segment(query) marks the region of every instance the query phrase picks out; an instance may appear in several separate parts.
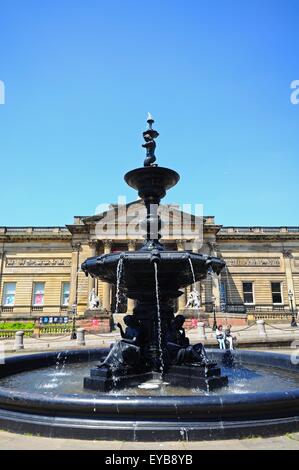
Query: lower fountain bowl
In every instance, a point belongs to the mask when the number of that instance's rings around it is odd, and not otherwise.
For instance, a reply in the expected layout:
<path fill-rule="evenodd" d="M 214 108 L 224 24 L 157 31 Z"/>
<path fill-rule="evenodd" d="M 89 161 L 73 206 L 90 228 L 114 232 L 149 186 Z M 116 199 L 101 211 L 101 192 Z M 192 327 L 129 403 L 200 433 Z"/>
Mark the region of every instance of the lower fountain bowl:
<path fill-rule="evenodd" d="M 217 395 L 197 396 L 135 396 L 98 394 L 88 395 L 56 395 L 51 396 L 22 389 L 18 390 L 1 386 L 1 380 L 22 373 L 56 365 L 58 356 L 66 355 L 68 363 L 85 363 L 102 359 L 108 350 L 82 350 L 70 351 L 63 353 L 45 353 L 7 358 L 0 369 L 0 428 L 19 433 L 31 433 L 45 436 L 87 439 L 156 441 L 240 438 L 255 435 L 275 435 L 299 430 L 299 388 L 273 392 L 269 383 L 269 391 L 261 393 L 222 394 L 221 389 Z M 293 363 L 288 355 L 246 351 L 237 351 L 234 358 L 245 366 L 258 365 L 271 368 L 275 374 L 299 373 L 299 365 Z M 210 358 L 220 363 L 224 357 L 222 352 L 213 350 L 208 353 Z"/>

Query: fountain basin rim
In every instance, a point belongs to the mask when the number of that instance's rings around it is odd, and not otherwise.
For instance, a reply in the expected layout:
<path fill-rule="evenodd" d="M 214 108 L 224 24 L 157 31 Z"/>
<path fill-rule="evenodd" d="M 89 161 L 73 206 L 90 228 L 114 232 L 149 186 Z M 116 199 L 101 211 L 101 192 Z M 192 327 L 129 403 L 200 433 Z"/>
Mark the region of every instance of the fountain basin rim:
<path fill-rule="evenodd" d="M 214 415 L 218 415 L 221 410 L 221 417 L 230 416 L 233 411 L 248 413 L 251 407 L 261 406 L 262 415 L 265 415 L 266 408 L 273 412 L 273 406 L 285 404 L 287 408 L 299 410 L 299 388 L 286 390 L 281 392 L 267 392 L 232 394 L 225 394 L 209 396 L 160 396 L 146 397 L 107 395 L 96 398 L 92 395 L 77 396 L 73 395 L 63 395 L 52 397 L 48 397 L 43 394 L 21 392 L 0 386 L 0 409 L 28 410 L 49 413 L 60 411 L 66 413 L 79 412 L 90 417 L 90 413 L 94 416 L 93 409 L 97 408 L 96 414 L 115 413 L 117 408 L 119 418 L 122 413 L 126 415 L 130 410 L 135 412 L 135 416 L 147 413 L 151 416 L 161 416 L 161 412 L 172 412 L 179 407 L 183 415 L 191 412 L 196 414 L 195 419 L 208 413 L 210 418 Z M 24 371 L 55 365 L 58 353 L 52 352 L 13 357 L 6 359 L 5 365 L 17 368 L 22 362 L 32 363 L 32 368 L 26 367 Z M 286 363 L 290 356 L 273 353 L 256 353 L 245 350 L 235 356 L 248 364 L 259 364 L 258 358 L 272 359 L 273 365 L 262 361 L 262 365 L 284 369 L 289 369 L 278 362 Z M 75 359 L 80 359 L 84 362 L 89 359 L 90 355 L 96 355 L 100 358 L 107 353 L 108 349 L 93 349 L 81 351 L 68 351 L 67 353 L 72 362 L 79 362 Z M 223 353 L 217 350 L 212 350 L 213 354 L 220 357 Z M 21 373 L 20 370 L 6 375 L 2 373 L 2 377 Z M 40 361 L 46 359 L 50 362 L 42 365 Z M 246 356 L 250 361 L 246 362 Z M 294 366 L 293 370 L 299 370 Z"/>
<path fill-rule="evenodd" d="M 134 189 L 139 190 L 144 183 L 144 179 L 149 177 L 154 178 L 158 177 L 161 178 L 165 178 L 162 184 L 164 189 L 167 190 L 171 188 L 177 184 L 180 179 L 180 175 L 174 170 L 165 167 L 155 166 L 150 166 L 148 167 L 139 167 L 129 171 L 125 174 L 124 178 L 127 184 Z M 161 184 L 161 180 L 159 183 Z"/>
<path fill-rule="evenodd" d="M 153 251 L 143 251 L 117 251 L 110 253 L 87 258 L 82 264 L 82 270 L 86 262 L 90 263 L 94 260 L 94 265 L 99 264 L 105 261 L 115 259 L 116 263 L 121 257 L 125 261 L 130 263 L 137 262 L 144 263 L 144 261 L 150 261 L 153 255 Z M 199 253 L 193 253 L 176 251 L 172 250 L 159 251 L 158 255 L 155 251 L 155 254 L 161 258 L 161 261 L 173 262 L 186 261 L 189 259 L 192 261 L 199 261 L 206 262 L 210 261 L 223 266 L 223 268 L 226 264 L 225 261 L 220 258 Z"/>
<path fill-rule="evenodd" d="M 150 251 L 143 251 L 120 251 L 87 258 L 82 264 L 81 269 L 87 274 L 97 276 L 97 273 L 89 273 L 90 270 L 95 269 L 99 266 L 104 265 L 108 266 L 114 263 L 117 264 L 121 258 L 126 265 L 142 265 L 145 272 L 150 270 L 152 271 L 150 263 L 153 259 L 153 255 L 158 256 L 160 269 L 159 267 L 160 272 L 171 271 L 174 269 L 173 265 L 191 260 L 197 278 L 205 277 L 209 264 L 216 269 L 218 268 L 220 272 L 226 265 L 225 261 L 220 258 L 203 254 L 184 251 L 177 251 L 167 250 L 161 251 L 157 254 Z M 198 272 L 197 267 L 197 263 L 200 263 L 201 272 Z"/>
<path fill-rule="evenodd" d="M 188 441 L 239 438 L 255 435 L 276 435 L 299 430 L 299 388 L 284 392 L 192 397 L 188 396 L 174 397 L 137 397 L 133 396 L 128 399 L 111 395 L 94 400 L 94 396 L 85 398 L 66 395 L 57 398 L 5 389 L 0 387 L 0 428 L 19 433 L 29 433 L 53 437 L 134 441 L 165 441 L 184 440 Z M 59 353 L 63 356 L 63 352 L 48 352 L 38 354 L 8 358 L 0 370 L 3 376 L 3 367 L 11 367 L 11 375 L 26 362 L 27 371 L 55 364 Z M 268 366 L 270 361 L 274 367 L 299 370 L 299 366 L 290 366 L 291 362 L 289 356 L 278 354 L 247 351 L 239 351 L 238 355 L 245 363 L 257 364 L 257 358 Z M 100 349 L 66 351 L 74 363 L 83 360 L 99 358 L 109 350 Z M 223 353 L 218 350 L 211 350 L 219 359 Z"/>

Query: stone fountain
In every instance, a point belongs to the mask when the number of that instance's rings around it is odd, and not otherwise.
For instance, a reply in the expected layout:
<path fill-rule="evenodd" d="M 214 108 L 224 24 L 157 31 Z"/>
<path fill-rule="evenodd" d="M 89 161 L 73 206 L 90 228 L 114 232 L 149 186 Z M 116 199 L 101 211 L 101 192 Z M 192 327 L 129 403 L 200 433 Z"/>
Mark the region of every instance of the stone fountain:
<path fill-rule="evenodd" d="M 174 302 L 181 294 L 180 289 L 201 279 L 211 272 L 218 274 L 224 266 L 223 260 L 195 253 L 166 251 L 160 241 L 161 222 L 158 216 L 158 206 L 165 193 L 179 181 L 177 172 L 156 165 L 155 149 L 158 133 L 152 128 L 154 121 L 149 115 L 149 127 L 144 134 L 146 157 L 144 166 L 126 174 L 125 178 L 128 184 L 137 190 L 147 209 L 146 219 L 142 222 L 145 232 L 145 243 L 139 251 L 118 253 L 87 259 L 83 265 L 85 273 L 122 287 L 128 297 L 137 301 L 133 314 L 125 317 L 126 331 L 121 330 L 122 339 L 109 350 L 100 348 L 72 350 L 6 357 L 0 368 L 0 428 L 15 432 L 68 438 L 116 440 L 151 440 L 155 441 L 240 438 L 248 436 L 281 434 L 299 430 L 299 371 L 298 350 L 289 355 L 240 350 L 233 353 L 234 364 L 224 365 L 225 351 L 208 350 L 208 356 L 201 344 L 191 346 L 184 334 L 184 317 L 174 314 Z M 141 390 L 142 386 L 152 382 L 160 383 L 157 390 Z M 99 302 L 93 295 L 90 301 L 92 307 Z"/>
<path fill-rule="evenodd" d="M 179 289 L 205 278 L 208 272 L 219 274 L 226 264 L 219 258 L 184 251 L 180 252 L 166 250 L 160 240 L 162 223 L 158 211 L 159 205 L 166 192 L 177 184 L 180 178 L 174 170 L 157 166 L 155 152 L 156 144 L 155 139 L 160 135 L 153 127 L 154 119 L 148 115 L 148 129 L 143 133 L 146 156 L 143 167 L 132 170 L 125 175 L 125 180 L 129 186 L 137 190 L 146 207 L 146 217 L 140 224 L 144 231 L 145 242 L 139 251 L 131 252 L 120 252 L 89 258 L 82 264 L 82 269 L 86 274 L 112 284 L 121 286 L 128 298 L 137 301 L 132 318 L 126 317 L 127 327 L 126 332 L 122 331 L 122 340 L 114 346 L 105 361 L 91 371 L 91 376 L 84 379 L 84 387 L 89 389 L 103 391 L 141 383 L 159 376 L 174 385 L 194 386 L 209 390 L 217 388 L 227 384 L 227 377 L 222 377 L 220 369 L 215 362 L 207 360 L 202 344 L 191 347 L 186 338 L 176 339 L 182 329 L 184 320 L 181 315 L 175 322 L 174 311 L 175 300 L 183 293 Z"/>

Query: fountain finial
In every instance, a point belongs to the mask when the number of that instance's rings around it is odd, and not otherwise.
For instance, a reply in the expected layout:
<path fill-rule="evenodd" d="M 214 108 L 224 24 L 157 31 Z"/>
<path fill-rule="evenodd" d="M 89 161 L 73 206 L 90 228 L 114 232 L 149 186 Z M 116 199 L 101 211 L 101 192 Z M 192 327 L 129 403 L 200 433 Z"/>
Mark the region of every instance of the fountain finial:
<path fill-rule="evenodd" d="M 157 131 L 152 128 L 154 122 L 155 122 L 151 114 L 149 113 L 148 112 L 147 121 L 148 125 L 148 129 L 147 130 L 143 132 L 143 137 L 145 141 L 145 143 L 141 146 L 146 149 L 146 157 L 144 163 L 144 167 L 151 166 L 156 166 L 158 165 L 154 165 L 156 160 L 155 152 L 156 146 L 156 144 L 155 139 L 160 135 Z"/>
<path fill-rule="evenodd" d="M 153 117 L 150 112 L 148 112 L 147 121 L 147 123 L 149 124 L 149 128 L 151 131 L 153 123 L 155 122 Z"/>

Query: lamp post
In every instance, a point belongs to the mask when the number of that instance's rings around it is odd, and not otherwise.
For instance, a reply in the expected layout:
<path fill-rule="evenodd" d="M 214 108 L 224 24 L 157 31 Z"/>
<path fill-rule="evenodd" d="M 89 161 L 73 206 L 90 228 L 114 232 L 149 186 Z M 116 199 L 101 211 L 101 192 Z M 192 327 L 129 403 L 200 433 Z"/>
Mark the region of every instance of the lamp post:
<path fill-rule="evenodd" d="M 70 340 L 76 340 L 77 338 L 76 325 L 76 320 L 78 301 L 78 276 L 81 271 L 81 269 L 79 265 L 79 257 L 80 253 L 81 243 L 78 243 L 74 245 L 74 249 L 75 247 L 77 251 L 77 260 L 75 284 L 75 301 L 73 305 L 72 306 L 72 327 Z"/>
<path fill-rule="evenodd" d="M 294 309 L 293 302 L 293 292 L 290 290 L 289 289 L 288 295 L 291 306 L 292 319 L 291 322 L 291 327 L 297 327 L 297 323 L 296 321 Z"/>
<path fill-rule="evenodd" d="M 70 340 L 75 340 L 77 339 L 76 324 L 77 305 L 78 304 L 73 304 L 72 307 L 72 327 Z"/>
<path fill-rule="evenodd" d="M 217 330 L 217 326 L 216 311 L 216 297 L 213 295 L 212 294 L 211 301 L 212 299 L 213 316 L 213 326 L 212 330 L 215 331 Z"/>

